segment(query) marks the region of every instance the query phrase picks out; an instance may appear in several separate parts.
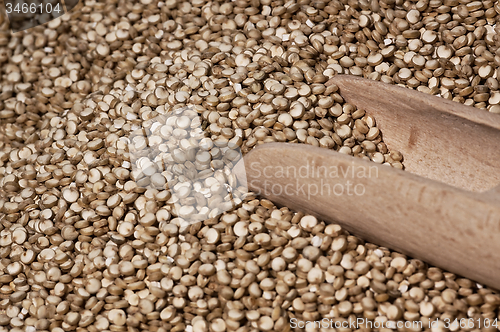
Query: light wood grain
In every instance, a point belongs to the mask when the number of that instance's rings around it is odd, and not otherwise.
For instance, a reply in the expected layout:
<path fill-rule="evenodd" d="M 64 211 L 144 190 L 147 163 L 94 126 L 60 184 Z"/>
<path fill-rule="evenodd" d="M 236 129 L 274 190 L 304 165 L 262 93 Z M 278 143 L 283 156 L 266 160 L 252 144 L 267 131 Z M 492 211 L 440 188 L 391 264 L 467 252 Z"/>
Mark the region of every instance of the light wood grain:
<path fill-rule="evenodd" d="M 383 139 L 389 148 L 402 152 L 406 170 L 424 177 L 473 191 L 480 192 L 490 189 L 500 184 L 500 116 L 439 97 L 428 95 L 410 89 L 347 75 L 337 75 L 330 80 L 328 84 L 335 83 L 344 99 L 373 115 L 383 135 Z"/>

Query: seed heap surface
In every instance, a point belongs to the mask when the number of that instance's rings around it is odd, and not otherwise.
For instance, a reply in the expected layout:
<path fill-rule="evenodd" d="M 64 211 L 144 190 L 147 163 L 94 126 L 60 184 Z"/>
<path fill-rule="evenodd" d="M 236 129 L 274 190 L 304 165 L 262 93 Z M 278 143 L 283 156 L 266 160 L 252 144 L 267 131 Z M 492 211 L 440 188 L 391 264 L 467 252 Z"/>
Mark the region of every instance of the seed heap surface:
<path fill-rule="evenodd" d="M 153 1 L 114 0 L 98 2 L 91 0 L 70 14 L 30 30 L 11 34 L 5 16 L 0 18 L 0 331 L 195 331 L 286 331 L 292 329 L 290 320 L 309 321 L 325 318 L 340 322 L 362 318 L 381 323 L 389 321 L 422 321 L 406 331 L 428 330 L 429 321 L 439 319 L 433 331 L 445 331 L 445 320 L 475 319 L 472 327 L 453 325 L 448 330 L 480 331 L 488 320 L 499 319 L 500 293 L 390 250 L 365 242 L 342 229 L 285 207 L 279 209 L 270 202 L 250 194 L 238 208 L 197 223 L 183 224 L 175 208 L 176 199 L 183 199 L 187 186 L 179 186 L 174 200 L 164 184 L 172 179 L 149 166 L 153 160 L 130 152 L 143 144 L 134 135 L 136 128 L 163 129 L 162 117 L 189 106 L 199 115 L 209 145 L 238 147 L 243 154 L 265 142 L 293 142 L 319 146 L 402 169 L 404 158 L 398 151 L 388 151 L 373 117 L 345 102 L 328 79 L 335 74 L 350 74 L 404 86 L 500 114 L 499 2 L 495 1 L 445 0 L 359 0 L 323 1 L 319 0 Z M 175 162 L 184 161 L 186 151 L 178 141 L 180 150 L 164 149 Z M 202 169 L 212 157 L 200 152 L 192 163 Z M 205 183 L 212 193 L 219 193 L 221 181 Z M 188 125 L 181 116 L 174 125 L 181 128 Z"/>

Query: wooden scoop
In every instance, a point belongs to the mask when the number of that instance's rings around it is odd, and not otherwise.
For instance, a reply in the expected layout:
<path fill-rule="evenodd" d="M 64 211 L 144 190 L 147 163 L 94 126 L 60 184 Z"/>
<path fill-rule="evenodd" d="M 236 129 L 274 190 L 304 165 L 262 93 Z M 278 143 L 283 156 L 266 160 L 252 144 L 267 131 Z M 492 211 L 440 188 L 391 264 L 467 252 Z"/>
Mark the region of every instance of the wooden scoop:
<path fill-rule="evenodd" d="M 261 145 L 249 152 L 235 169 L 238 179 L 247 184 L 249 189 L 278 204 L 315 215 L 325 221 L 338 223 L 351 232 L 366 240 L 398 251 L 500 290 L 500 116 L 454 102 L 401 87 L 355 77 L 340 75 L 328 81 L 337 85 L 344 99 L 373 115 L 389 149 L 403 152 L 405 171 L 367 161 L 326 149 L 302 144 L 272 143 Z"/>

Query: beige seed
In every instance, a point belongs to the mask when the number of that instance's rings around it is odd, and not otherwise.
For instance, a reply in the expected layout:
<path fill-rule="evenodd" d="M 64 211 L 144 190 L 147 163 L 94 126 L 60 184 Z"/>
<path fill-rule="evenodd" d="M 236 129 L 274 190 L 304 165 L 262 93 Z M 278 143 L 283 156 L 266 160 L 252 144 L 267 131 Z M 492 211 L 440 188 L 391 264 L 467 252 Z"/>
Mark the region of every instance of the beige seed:
<path fill-rule="evenodd" d="M 264 331 L 270 331 L 273 329 L 274 325 L 274 323 L 271 317 L 267 316 L 261 316 L 258 321 L 258 328 Z"/>
<path fill-rule="evenodd" d="M 307 279 L 309 283 L 314 284 L 320 284 L 324 279 L 323 271 L 321 269 L 317 268 L 313 268 L 308 272 L 307 277 Z"/>
<path fill-rule="evenodd" d="M 434 31 L 430 30 L 426 30 L 422 35 L 422 41 L 427 44 L 431 44 L 435 43 L 438 37 L 436 33 Z"/>
<path fill-rule="evenodd" d="M 341 266 L 345 269 L 349 270 L 353 269 L 355 264 L 355 260 L 351 254 L 347 253 L 348 254 L 344 254 L 340 263 Z"/>
<path fill-rule="evenodd" d="M 395 305 L 392 305 L 388 307 L 386 313 L 388 319 L 392 320 L 396 320 L 400 319 L 402 315 L 402 311 L 399 307 Z"/>
<path fill-rule="evenodd" d="M 20 245 L 24 243 L 27 239 L 27 234 L 26 230 L 22 227 L 17 227 L 12 233 L 12 241 Z"/>
<path fill-rule="evenodd" d="M 310 231 L 316 226 L 318 222 L 316 218 L 313 216 L 307 215 L 309 216 L 305 216 L 300 220 L 300 224 L 302 228 L 308 231 Z"/>
<path fill-rule="evenodd" d="M 154 310 L 154 305 L 150 300 L 146 299 L 143 299 L 139 301 L 139 305 L 138 306 L 139 310 L 142 314 L 146 315 L 150 313 Z"/>
<path fill-rule="evenodd" d="M 430 317 L 434 314 L 435 310 L 435 309 L 434 305 L 430 302 L 421 302 L 420 305 L 420 313 L 421 315 L 426 317 Z"/>
<path fill-rule="evenodd" d="M 491 66 L 487 65 L 483 66 L 481 66 L 478 71 L 478 74 L 481 78 L 486 79 L 492 76 L 494 72 L 493 68 Z"/>
<path fill-rule="evenodd" d="M 210 276 L 214 274 L 215 274 L 216 270 L 214 266 L 211 264 L 204 264 L 199 267 L 198 272 L 202 275 L 206 276 Z"/>
<path fill-rule="evenodd" d="M 67 324 L 71 326 L 74 326 L 78 324 L 81 318 L 81 316 L 79 313 L 75 312 L 71 312 L 67 314 L 64 319 Z"/>
<path fill-rule="evenodd" d="M 41 251 L 38 256 L 38 259 L 42 261 L 52 261 L 55 256 L 55 251 L 49 248 L 46 248 Z"/>
<path fill-rule="evenodd" d="M 125 325 L 126 321 L 126 315 L 124 311 L 120 309 L 112 309 L 108 314 L 108 318 L 110 322 L 116 325 L 121 326 Z"/>
<path fill-rule="evenodd" d="M 376 54 L 370 54 L 372 55 L 368 56 L 367 61 L 370 66 L 377 66 L 381 64 L 383 60 L 383 55 L 379 53 L 374 53 Z"/>
<path fill-rule="evenodd" d="M 409 23 L 412 24 L 416 24 L 420 19 L 420 13 L 418 10 L 414 9 L 411 10 L 407 12 L 409 13 L 406 14 L 406 18 Z"/>
<path fill-rule="evenodd" d="M 370 140 L 374 140 L 378 137 L 380 132 L 378 128 L 376 127 L 371 127 L 366 135 L 366 138 Z"/>
<path fill-rule="evenodd" d="M 216 229 L 212 228 L 205 233 L 205 237 L 207 241 L 208 244 L 213 244 L 217 243 L 220 239 L 220 234 Z"/>
<path fill-rule="evenodd" d="M 344 124 L 336 131 L 336 132 L 341 139 L 345 139 L 350 137 L 352 133 L 352 131 L 350 127 L 348 125 Z"/>
<path fill-rule="evenodd" d="M 91 294 L 96 294 L 101 288 L 101 281 L 100 281 L 96 279 L 90 279 L 87 284 L 86 286 L 86 290 Z"/>
<path fill-rule="evenodd" d="M 78 191 L 77 190 L 72 188 L 68 188 L 63 191 L 63 197 L 67 202 L 72 203 L 76 202 L 80 195 Z"/>
<path fill-rule="evenodd" d="M 391 262 L 390 266 L 396 268 L 397 271 L 399 272 L 403 272 L 407 265 L 407 262 L 405 258 L 403 257 L 395 257 Z"/>
<path fill-rule="evenodd" d="M 213 320 L 210 326 L 212 331 L 217 332 L 222 332 L 226 331 L 226 324 L 223 319 L 218 318 Z"/>
<path fill-rule="evenodd" d="M 109 55 L 110 50 L 108 46 L 104 44 L 99 44 L 96 48 L 96 52 L 102 57 Z"/>
<path fill-rule="evenodd" d="M 240 221 L 236 223 L 233 228 L 234 234 L 239 237 L 243 237 L 247 235 L 248 233 L 248 226 L 247 222 L 241 221 Z"/>
<path fill-rule="evenodd" d="M 345 301 L 343 301 L 338 304 L 338 310 L 341 315 L 345 316 L 349 315 L 352 311 L 353 307 L 351 302 Z"/>
<path fill-rule="evenodd" d="M 117 230 L 119 234 L 125 237 L 131 236 L 132 235 L 134 231 L 134 227 L 132 223 L 130 222 L 123 222 L 118 226 Z"/>

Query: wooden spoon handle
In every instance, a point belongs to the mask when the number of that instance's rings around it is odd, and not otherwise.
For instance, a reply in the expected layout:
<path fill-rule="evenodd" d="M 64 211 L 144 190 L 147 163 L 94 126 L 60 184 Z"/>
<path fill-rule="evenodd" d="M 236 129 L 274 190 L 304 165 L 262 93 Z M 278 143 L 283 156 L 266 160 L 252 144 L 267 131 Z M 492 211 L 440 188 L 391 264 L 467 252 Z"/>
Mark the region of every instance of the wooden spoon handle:
<path fill-rule="evenodd" d="M 328 222 L 338 223 L 354 234 L 374 243 L 397 250 L 445 269 L 500 289 L 500 260 L 497 259 L 500 251 L 500 205 L 483 198 L 484 194 L 476 194 L 383 165 L 372 163 L 327 149 L 298 144 L 271 143 L 262 145 L 249 152 L 243 159 L 249 189 L 279 204 L 315 215 Z M 241 180 L 245 173 L 236 174 Z"/>
<path fill-rule="evenodd" d="M 492 189 L 485 192 L 481 194 L 484 198 L 483 199 L 487 201 L 491 201 L 494 204 L 500 204 L 500 184 L 499 186 L 495 187 Z"/>

